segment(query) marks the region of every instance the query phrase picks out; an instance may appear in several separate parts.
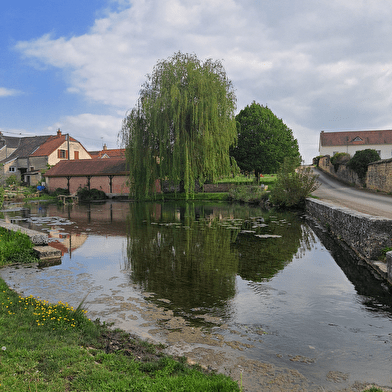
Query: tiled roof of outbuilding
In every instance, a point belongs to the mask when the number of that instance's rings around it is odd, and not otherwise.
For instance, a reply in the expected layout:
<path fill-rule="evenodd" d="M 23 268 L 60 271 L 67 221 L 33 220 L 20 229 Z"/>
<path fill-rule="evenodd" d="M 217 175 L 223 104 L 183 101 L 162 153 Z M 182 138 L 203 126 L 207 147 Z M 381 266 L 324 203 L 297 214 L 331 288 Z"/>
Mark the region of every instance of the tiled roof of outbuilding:
<path fill-rule="evenodd" d="M 90 175 L 92 176 L 115 175 L 127 175 L 126 163 L 126 159 L 103 159 L 95 160 L 85 159 L 83 160 L 67 160 L 61 161 L 56 165 L 45 173 L 45 177 L 84 176 Z"/>
<path fill-rule="evenodd" d="M 392 144 L 392 130 L 374 130 L 370 131 L 354 131 L 332 132 L 326 132 L 322 131 L 320 134 L 320 145 L 324 147 L 331 146 L 361 145 L 373 145 L 388 144 Z"/>

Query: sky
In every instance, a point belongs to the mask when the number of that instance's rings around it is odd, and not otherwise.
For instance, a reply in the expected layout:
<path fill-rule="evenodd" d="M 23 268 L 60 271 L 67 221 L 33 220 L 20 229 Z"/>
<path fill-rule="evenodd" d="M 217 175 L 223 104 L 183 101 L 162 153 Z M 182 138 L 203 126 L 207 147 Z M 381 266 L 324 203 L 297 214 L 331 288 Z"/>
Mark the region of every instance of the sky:
<path fill-rule="evenodd" d="M 320 131 L 392 129 L 392 2 L 388 0 L 95 0 L 14 0 L 2 3 L 0 15 L 0 131 L 9 136 L 51 135 L 59 128 L 81 142 L 89 150 L 100 150 L 105 143 L 108 148 L 119 148 L 118 136 L 126 113 L 136 105 L 140 88 L 159 60 L 167 59 L 178 51 L 194 54 L 203 61 L 209 58 L 221 61 L 234 87 L 237 99 L 237 113 L 254 101 L 271 109 L 292 131 L 298 141 L 302 158 L 307 164 L 317 155 Z"/>

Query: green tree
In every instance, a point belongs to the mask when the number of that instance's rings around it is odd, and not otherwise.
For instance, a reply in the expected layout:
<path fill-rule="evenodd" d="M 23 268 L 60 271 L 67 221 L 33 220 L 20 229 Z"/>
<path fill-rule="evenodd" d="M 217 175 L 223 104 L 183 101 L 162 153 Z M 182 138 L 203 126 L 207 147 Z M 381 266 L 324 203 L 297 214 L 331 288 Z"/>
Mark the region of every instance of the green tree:
<path fill-rule="evenodd" d="M 348 167 L 357 173 L 359 178 L 364 181 L 368 168 L 368 164 L 380 160 L 380 157 L 376 150 L 372 149 L 367 149 L 363 150 L 357 151 L 347 164 Z"/>
<path fill-rule="evenodd" d="M 130 186 L 136 198 L 142 199 L 154 192 L 156 179 L 167 179 L 176 184 L 181 184 L 186 194 L 187 198 L 194 193 L 195 180 L 202 184 L 208 179 L 213 181 L 219 176 L 228 175 L 232 169 L 229 151 L 229 146 L 235 143 L 237 134 L 234 115 L 236 100 L 232 84 L 227 77 L 221 62 L 208 59 L 203 63 L 195 55 L 178 52 L 169 58 L 158 62 L 142 87 L 137 105 L 127 115 L 123 122 L 121 137 L 126 149 L 130 172 Z"/>
<path fill-rule="evenodd" d="M 282 120 L 276 117 L 270 109 L 259 104 L 254 101 L 240 112 L 236 117 L 238 134 L 238 138 L 237 145 L 230 148 L 230 153 L 235 159 L 240 169 L 247 172 L 254 172 L 258 180 L 260 173 L 275 173 L 286 157 L 293 158 L 300 158 L 297 140 L 293 137 L 292 130 L 285 125 Z"/>

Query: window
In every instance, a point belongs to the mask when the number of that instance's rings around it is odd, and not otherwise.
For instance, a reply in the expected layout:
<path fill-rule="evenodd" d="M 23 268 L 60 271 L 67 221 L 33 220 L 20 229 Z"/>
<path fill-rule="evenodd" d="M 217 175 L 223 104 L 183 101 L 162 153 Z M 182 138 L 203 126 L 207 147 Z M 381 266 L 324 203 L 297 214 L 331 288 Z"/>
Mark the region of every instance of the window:
<path fill-rule="evenodd" d="M 377 150 L 376 151 L 379 155 L 381 159 L 381 150 Z"/>
<path fill-rule="evenodd" d="M 354 141 L 352 142 L 358 142 L 364 140 L 358 136 L 352 140 Z"/>
<path fill-rule="evenodd" d="M 62 159 L 66 159 L 67 158 L 67 154 L 68 155 L 66 150 L 60 150 L 59 148 L 58 153 L 58 158 Z"/>
<path fill-rule="evenodd" d="M 15 172 L 16 170 L 16 168 L 14 167 L 9 167 L 9 171 L 11 172 Z"/>

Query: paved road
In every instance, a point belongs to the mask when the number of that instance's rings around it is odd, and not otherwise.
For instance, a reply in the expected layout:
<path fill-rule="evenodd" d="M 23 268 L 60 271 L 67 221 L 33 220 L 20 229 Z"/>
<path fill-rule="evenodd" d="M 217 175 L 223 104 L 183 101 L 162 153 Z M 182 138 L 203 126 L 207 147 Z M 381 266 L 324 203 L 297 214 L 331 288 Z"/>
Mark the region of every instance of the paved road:
<path fill-rule="evenodd" d="M 369 191 L 363 190 L 348 186 L 336 180 L 316 169 L 313 169 L 316 173 L 320 175 L 319 180 L 321 186 L 312 194 L 322 200 L 336 205 L 345 207 L 364 213 L 388 218 L 392 219 L 392 196 L 375 193 Z"/>

